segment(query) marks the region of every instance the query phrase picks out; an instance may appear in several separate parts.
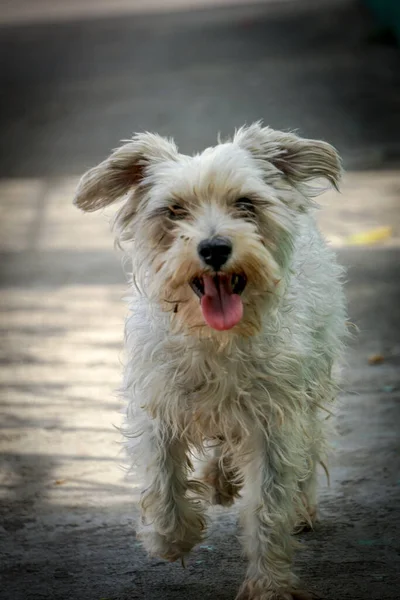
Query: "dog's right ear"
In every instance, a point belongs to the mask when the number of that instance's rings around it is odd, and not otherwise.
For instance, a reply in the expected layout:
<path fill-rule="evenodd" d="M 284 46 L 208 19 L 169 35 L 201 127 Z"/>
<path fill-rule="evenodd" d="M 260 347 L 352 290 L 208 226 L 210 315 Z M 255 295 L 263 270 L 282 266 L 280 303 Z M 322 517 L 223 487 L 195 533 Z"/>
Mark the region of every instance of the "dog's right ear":
<path fill-rule="evenodd" d="M 174 160 L 178 157 L 178 151 L 174 142 L 158 135 L 145 132 L 137 134 L 112 153 L 109 158 L 87 172 L 81 179 L 75 194 L 74 203 L 77 207 L 85 211 L 90 212 L 100 209 L 118 200 L 135 188 L 148 177 L 151 176 L 151 167 L 158 163 Z"/>

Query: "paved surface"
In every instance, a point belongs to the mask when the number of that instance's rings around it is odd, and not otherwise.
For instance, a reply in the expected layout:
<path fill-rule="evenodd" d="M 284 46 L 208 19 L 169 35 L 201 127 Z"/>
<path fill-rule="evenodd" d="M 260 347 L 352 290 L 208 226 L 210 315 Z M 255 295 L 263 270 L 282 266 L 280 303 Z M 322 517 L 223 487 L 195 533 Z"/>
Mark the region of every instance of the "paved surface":
<path fill-rule="evenodd" d="M 352 321 L 361 329 L 350 350 L 343 374 L 336 453 L 332 460 L 330 489 L 321 481 L 321 523 L 315 532 L 303 536 L 305 550 L 298 556 L 298 570 L 305 582 L 327 600 L 396 600 L 399 596 L 400 480 L 399 457 L 400 391 L 400 249 L 398 133 L 400 129 L 399 56 L 392 47 L 369 45 L 370 21 L 353 2 L 280 4 L 149 17 L 141 16 L 0 29 L 0 54 L 2 65 L 0 188 L 0 335 L 0 596 L 6 600 L 136 600 L 232 600 L 246 567 L 237 540 L 236 510 L 212 513 L 210 539 L 194 551 L 187 569 L 146 558 L 135 539 L 134 525 L 140 480 L 125 481 L 118 430 L 120 407 L 114 392 L 119 383 L 125 288 L 119 258 L 113 253 L 106 215 L 80 215 L 70 204 L 77 175 L 135 129 L 148 128 L 175 135 L 188 152 L 214 141 L 217 129 L 227 132 L 240 123 L 262 117 L 274 127 L 298 127 L 304 133 L 328 138 L 340 148 L 349 170 L 341 196 L 327 194 L 320 216 L 321 227 L 349 269 L 347 291 Z M 392 226 L 389 238 L 374 246 L 349 246 L 349 236 L 377 226 Z M 367 357 L 382 353 L 385 362 L 371 367 Z"/>

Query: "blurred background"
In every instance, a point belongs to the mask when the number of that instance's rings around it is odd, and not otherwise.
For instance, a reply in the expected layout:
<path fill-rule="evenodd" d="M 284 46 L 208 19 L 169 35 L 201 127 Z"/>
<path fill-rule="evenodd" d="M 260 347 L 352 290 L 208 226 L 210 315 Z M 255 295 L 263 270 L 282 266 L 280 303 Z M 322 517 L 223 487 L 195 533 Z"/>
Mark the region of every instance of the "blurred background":
<path fill-rule="evenodd" d="M 341 195 L 330 193 L 321 198 L 320 226 L 348 270 L 349 319 L 358 327 L 344 368 L 330 488 L 321 480 L 321 522 L 315 531 L 300 538 L 305 550 L 298 555 L 297 568 L 306 585 L 327 600 L 394 600 L 399 598 L 400 481 L 399 434 L 400 401 L 400 0 L 69 0 L 0 0 L 0 597 L 9 600 L 136 600 L 233 600 L 246 566 L 237 538 L 237 511 L 211 510 L 210 538 L 193 552 L 186 569 L 146 558 L 135 537 L 134 527 L 140 482 L 133 472 L 130 483 L 125 479 L 118 426 L 120 405 L 115 392 L 120 382 L 126 287 L 119 257 L 114 253 L 108 214 L 83 215 L 71 205 L 77 178 L 135 131 L 148 130 L 175 137 L 182 152 L 192 153 L 216 142 L 218 131 L 227 136 L 238 126 L 260 119 L 276 129 L 296 129 L 301 135 L 331 141 L 342 155 L 346 172 Z"/>

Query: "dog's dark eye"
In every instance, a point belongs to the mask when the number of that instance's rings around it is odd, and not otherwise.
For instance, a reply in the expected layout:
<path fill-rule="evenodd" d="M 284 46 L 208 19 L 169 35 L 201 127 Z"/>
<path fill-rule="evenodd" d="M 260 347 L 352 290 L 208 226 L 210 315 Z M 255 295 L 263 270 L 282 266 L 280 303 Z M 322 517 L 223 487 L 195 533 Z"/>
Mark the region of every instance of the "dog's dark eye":
<path fill-rule="evenodd" d="M 255 211 L 254 203 L 251 199 L 244 197 L 243 197 L 236 200 L 235 205 L 236 209 L 241 212 L 245 213 L 248 215 L 254 215 Z"/>
<path fill-rule="evenodd" d="M 184 218 L 188 215 L 187 210 L 180 205 L 178 204 L 173 204 L 175 205 L 170 205 L 168 208 L 168 215 L 170 219 L 175 220 L 179 220 Z"/>

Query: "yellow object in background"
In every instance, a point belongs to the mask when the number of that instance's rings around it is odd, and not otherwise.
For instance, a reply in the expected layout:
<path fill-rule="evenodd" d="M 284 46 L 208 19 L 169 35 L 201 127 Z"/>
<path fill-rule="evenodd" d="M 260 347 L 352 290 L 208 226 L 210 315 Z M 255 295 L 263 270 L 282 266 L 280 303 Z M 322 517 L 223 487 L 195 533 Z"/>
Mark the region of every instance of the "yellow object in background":
<path fill-rule="evenodd" d="M 370 245 L 389 239 L 392 235 L 392 228 L 388 226 L 385 226 L 358 233 L 351 235 L 347 238 L 346 242 L 351 245 Z"/>
<path fill-rule="evenodd" d="M 370 356 L 369 355 L 368 362 L 370 365 L 375 365 L 382 364 L 384 361 L 385 360 L 383 355 L 381 354 L 375 354 Z"/>

